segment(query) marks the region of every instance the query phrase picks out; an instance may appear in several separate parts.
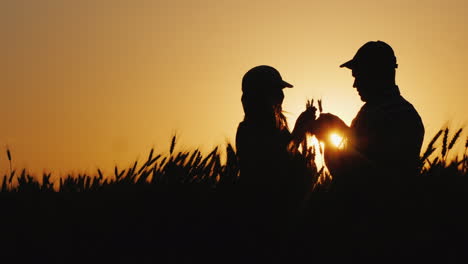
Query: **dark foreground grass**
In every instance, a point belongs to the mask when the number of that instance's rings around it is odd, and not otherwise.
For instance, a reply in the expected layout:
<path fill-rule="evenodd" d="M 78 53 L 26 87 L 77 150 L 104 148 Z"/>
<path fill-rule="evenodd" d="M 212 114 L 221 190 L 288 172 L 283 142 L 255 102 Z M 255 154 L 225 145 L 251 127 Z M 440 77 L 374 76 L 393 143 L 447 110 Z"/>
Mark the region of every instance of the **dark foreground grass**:
<path fill-rule="evenodd" d="M 325 170 L 319 168 L 313 176 L 317 184 L 305 200 L 292 210 L 285 207 L 281 198 L 287 194 L 269 192 L 264 188 L 245 188 L 241 186 L 235 149 L 228 143 L 222 155 L 218 147 L 205 156 L 198 150 L 176 153 L 174 139 L 168 155 L 156 155 L 152 149 L 145 163 L 135 162 L 131 167 L 124 169 L 115 168 L 113 175 L 105 175 L 99 170 L 93 175 L 71 175 L 52 183 L 51 175 L 33 176 L 24 170 L 18 172 L 10 166 L 10 173 L 1 178 L 0 256 L 2 263 L 20 262 L 67 263 L 196 263 L 200 262 L 247 263 L 352 262 L 372 259 L 376 262 L 466 262 L 468 258 L 468 166 L 467 153 L 468 143 L 460 140 L 461 130 L 450 133 L 449 129 L 442 129 L 430 143 L 421 157 L 421 174 L 401 184 L 409 186 L 409 192 L 390 201 L 375 199 L 371 201 L 326 191 L 330 182 Z M 460 142 L 465 143 L 464 154 L 456 156 L 450 153 Z M 7 154 L 11 165 L 12 157 L 9 150 Z"/>

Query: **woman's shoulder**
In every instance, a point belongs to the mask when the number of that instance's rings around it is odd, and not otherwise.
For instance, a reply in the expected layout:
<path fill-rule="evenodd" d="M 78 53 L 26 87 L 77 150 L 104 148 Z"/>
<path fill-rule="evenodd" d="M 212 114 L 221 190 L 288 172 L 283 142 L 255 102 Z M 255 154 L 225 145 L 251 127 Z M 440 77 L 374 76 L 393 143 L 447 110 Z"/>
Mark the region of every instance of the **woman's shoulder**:
<path fill-rule="evenodd" d="M 248 134 L 253 135 L 263 133 L 267 133 L 272 128 L 268 128 L 265 124 L 258 123 L 260 122 L 255 122 L 247 120 L 243 120 L 245 121 L 240 122 L 237 130 L 238 134 L 240 133 L 250 135 Z"/>
<path fill-rule="evenodd" d="M 238 124 L 237 134 L 248 136 L 248 135 L 265 137 L 269 138 L 270 137 L 278 137 L 288 139 L 290 139 L 291 135 L 291 133 L 286 129 L 279 129 L 271 125 L 271 124 L 255 122 L 243 121 Z"/>

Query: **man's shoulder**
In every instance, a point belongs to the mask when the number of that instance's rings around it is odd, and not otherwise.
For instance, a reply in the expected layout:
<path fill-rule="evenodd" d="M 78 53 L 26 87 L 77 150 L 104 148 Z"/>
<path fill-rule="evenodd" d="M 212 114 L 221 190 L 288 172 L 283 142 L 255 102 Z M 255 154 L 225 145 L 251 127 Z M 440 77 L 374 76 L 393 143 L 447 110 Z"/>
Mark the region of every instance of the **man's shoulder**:
<path fill-rule="evenodd" d="M 400 95 L 388 98 L 384 101 L 383 101 L 375 107 L 375 111 L 381 113 L 387 113 L 403 111 L 414 110 L 414 109 L 413 105 Z"/>
<path fill-rule="evenodd" d="M 396 117 L 403 118 L 416 119 L 420 119 L 419 115 L 417 111 L 413 105 L 401 96 L 395 96 L 373 107 L 370 111 L 373 118 L 382 119 L 386 119 Z"/>
<path fill-rule="evenodd" d="M 399 126 L 407 125 L 413 127 L 421 127 L 423 130 L 423 123 L 419 114 L 413 105 L 401 96 L 395 96 L 379 103 L 379 104 L 366 104 L 363 106 L 353 122 L 353 126 L 361 126 L 364 124 L 368 124 L 364 126 L 381 126 L 382 124 L 386 127 L 392 124 Z"/>

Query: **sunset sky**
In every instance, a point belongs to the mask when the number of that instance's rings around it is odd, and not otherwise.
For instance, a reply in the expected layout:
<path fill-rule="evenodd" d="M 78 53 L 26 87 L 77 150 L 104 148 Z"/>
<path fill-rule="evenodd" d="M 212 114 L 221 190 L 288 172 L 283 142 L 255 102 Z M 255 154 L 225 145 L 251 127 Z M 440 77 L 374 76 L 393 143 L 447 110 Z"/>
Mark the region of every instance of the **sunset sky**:
<path fill-rule="evenodd" d="M 468 61 L 468 0 L 412 1 L 403 0 L 391 1 L 322 1 L 182 0 L 127 0 L 0 0 L 0 123 L 0 172 L 8 168 L 5 147 L 11 148 L 15 167 L 40 173 L 45 170 L 59 173 L 93 171 L 98 167 L 109 169 L 116 164 L 123 168 L 138 158 L 145 158 L 152 146 L 158 152 L 168 152 L 171 137 L 175 132 L 179 137 L 178 150 L 188 150 L 197 147 L 207 150 L 228 140 L 233 142 L 237 126 L 243 117 L 240 85 L 243 74 L 254 66 L 264 64 L 274 66 L 295 88 L 286 90 L 283 108 L 291 126 L 304 107 L 307 98 L 324 99 L 324 111 L 336 114 L 349 124 L 363 103 L 352 86 L 353 80 L 350 70 L 339 68 L 340 64 L 352 58 L 359 47 L 369 40 L 383 40 L 394 48 L 398 62 L 397 81 L 403 96 L 417 108 L 426 126 L 426 142 L 449 120 L 454 129 L 468 122 L 468 75 L 465 65 Z"/>

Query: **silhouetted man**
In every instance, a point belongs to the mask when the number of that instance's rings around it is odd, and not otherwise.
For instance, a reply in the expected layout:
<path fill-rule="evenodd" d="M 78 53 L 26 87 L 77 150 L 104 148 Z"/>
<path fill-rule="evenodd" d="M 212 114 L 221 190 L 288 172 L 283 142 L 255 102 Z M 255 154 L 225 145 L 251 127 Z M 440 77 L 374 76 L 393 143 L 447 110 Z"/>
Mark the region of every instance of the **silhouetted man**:
<path fill-rule="evenodd" d="M 402 97 L 395 81 L 396 58 L 391 47 L 383 41 L 372 41 L 363 45 L 352 59 L 339 67 L 351 68 L 354 81 L 353 85 L 365 103 L 349 127 L 339 118 L 331 114 L 322 114 L 315 122 L 311 122 L 311 130 L 320 140 L 325 142 L 325 162 L 333 178 L 335 204 L 321 213 L 328 215 L 325 229 L 329 230 L 320 238 L 325 248 L 340 248 L 343 261 L 356 257 L 360 259 L 369 257 L 379 259 L 406 255 L 414 249 L 406 243 L 409 229 L 407 220 L 409 210 L 404 209 L 406 202 L 405 194 L 413 177 L 418 172 L 420 150 L 424 135 L 424 128 L 420 117 L 412 105 Z M 345 145 L 341 148 L 335 147 L 328 139 L 331 132 L 339 132 L 345 136 Z"/>
<path fill-rule="evenodd" d="M 413 106 L 400 95 L 399 89 L 395 82 L 395 70 L 398 66 L 393 50 L 387 43 L 380 41 L 370 41 L 361 47 L 353 58 L 339 67 L 351 68 L 354 79 L 353 87 L 356 88 L 364 104 L 349 128 L 340 118 L 330 114 L 322 114 L 316 122 L 314 131 L 320 140 L 325 140 L 325 162 L 335 180 L 338 189 L 360 188 L 358 187 L 372 188 L 396 186 L 405 184 L 408 176 L 416 173 L 419 165 L 419 156 L 424 134 L 424 127 L 419 115 Z M 346 136 L 345 148 L 341 150 L 326 142 L 332 129 L 339 131 Z"/>

